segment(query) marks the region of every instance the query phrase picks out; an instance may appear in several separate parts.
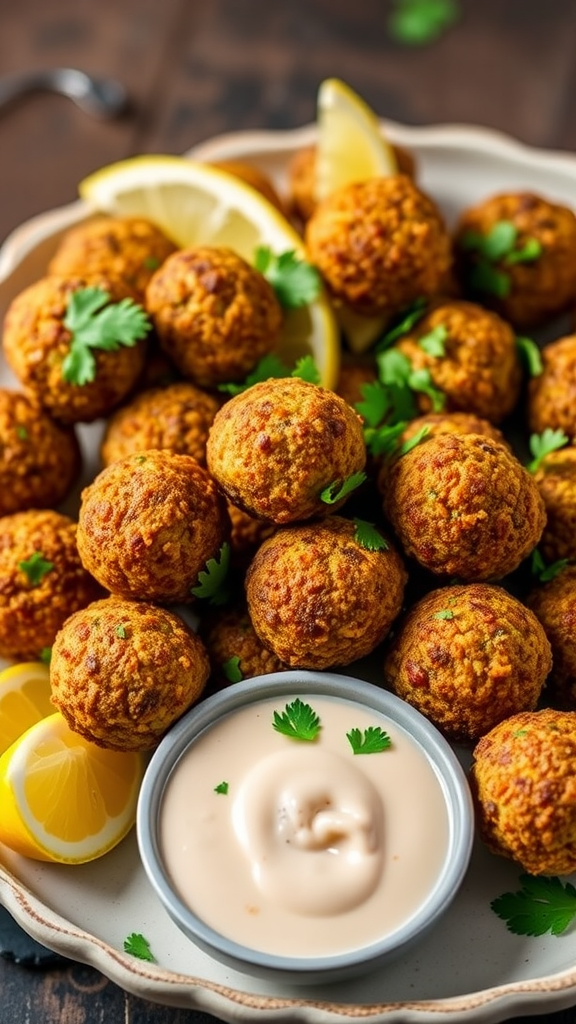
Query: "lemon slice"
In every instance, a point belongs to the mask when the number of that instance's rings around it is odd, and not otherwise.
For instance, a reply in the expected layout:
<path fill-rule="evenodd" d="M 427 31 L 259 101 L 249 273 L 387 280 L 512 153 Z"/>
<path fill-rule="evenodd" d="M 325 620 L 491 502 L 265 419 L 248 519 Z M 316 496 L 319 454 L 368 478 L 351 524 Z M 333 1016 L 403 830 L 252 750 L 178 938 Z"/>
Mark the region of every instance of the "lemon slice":
<path fill-rule="evenodd" d="M 316 164 L 315 197 L 320 202 L 338 187 L 380 176 L 395 174 L 399 171 L 393 149 L 383 134 L 377 116 L 365 102 L 347 85 L 335 77 L 323 81 L 319 88 L 317 100 L 317 121 L 318 131 Z"/>
<path fill-rule="evenodd" d="M 84 179 L 79 186 L 80 195 L 92 209 L 114 215 L 146 217 L 158 225 L 181 247 L 203 244 L 230 247 L 252 264 L 257 246 L 268 246 L 276 255 L 292 249 L 305 258 L 303 241 L 284 216 L 256 190 L 233 175 L 218 168 L 182 157 L 163 155 L 143 155 L 107 166 Z M 324 292 L 306 308 L 286 312 L 284 333 L 280 343 L 279 357 L 291 365 L 300 356 L 311 354 L 317 364 L 323 385 L 331 389 L 335 386 L 339 371 L 339 333 L 333 311 Z"/>
<path fill-rule="evenodd" d="M 51 693 L 48 667 L 40 662 L 29 662 L 11 666 L 0 672 L 0 754 L 4 752 L 17 738 L 31 726 L 45 717 L 54 713 L 55 709 L 50 699 Z"/>
<path fill-rule="evenodd" d="M 100 748 L 72 732 L 61 715 L 55 713 L 32 726 L 0 756 L 0 841 L 21 855 L 39 860 L 66 863 L 81 863 L 92 860 L 114 847 L 127 833 L 135 822 L 137 800 L 145 762 L 140 754 L 117 752 Z"/>

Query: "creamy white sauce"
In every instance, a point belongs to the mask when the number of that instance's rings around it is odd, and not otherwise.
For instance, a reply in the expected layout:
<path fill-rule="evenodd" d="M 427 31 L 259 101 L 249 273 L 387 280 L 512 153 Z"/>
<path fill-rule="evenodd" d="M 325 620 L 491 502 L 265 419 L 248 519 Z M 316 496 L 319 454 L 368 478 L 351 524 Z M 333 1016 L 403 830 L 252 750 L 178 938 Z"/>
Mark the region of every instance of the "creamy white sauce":
<path fill-rule="evenodd" d="M 358 948 L 387 935 L 409 919 L 432 889 L 447 853 L 448 819 L 442 787 L 431 764 L 413 739 L 385 717 L 347 700 L 301 695 L 320 717 L 322 729 L 314 742 L 293 740 L 273 730 L 273 711 L 283 711 L 290 698 L 257 702 L 232 713 L 202 734 L 178 764 L 167 785 L 160 813 L 160 832 L 163 860 L 181 897 L 202 920 L 226 936 L 255 949 L 291 956 L 321 956 Z M 363 729 L 378 725 L 391 736 L 391 748 L 378 753 L 354 755 L 346 734 L 353 728 Z M 228 782 L 227 794 L 214 791 L 221 782 Z"/>

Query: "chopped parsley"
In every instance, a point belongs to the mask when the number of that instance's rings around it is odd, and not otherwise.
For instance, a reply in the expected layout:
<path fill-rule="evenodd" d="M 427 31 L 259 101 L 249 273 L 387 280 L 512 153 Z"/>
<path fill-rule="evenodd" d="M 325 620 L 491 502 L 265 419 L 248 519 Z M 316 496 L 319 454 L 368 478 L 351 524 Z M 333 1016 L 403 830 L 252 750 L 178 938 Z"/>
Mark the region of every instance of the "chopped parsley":
<path fill-rule="evenodd" d="M 419 338 L 418 343 L 419 347 L 428 355 L 434 358 L 440 358 L 446 355 L 445 343 L 448 337 L 448 330 L 444 324 L 439 324 L 425 335 Z"/>
<path fill-rule="evenodd" d="M 555 430 L 551 428 L 547 428 L 540 434 L 532 434 L 529 439 L 529 449 L 533 459 L 526 467 L 530 473 L 534 473 L 539 469 L 542 462 L 549 454 L 564 447 L 569 442 L 569 438 L 561 429 Z"/>
<path fill-rule="evenodd" d="M 401 313 L 397 321 L 383 336 L 377 343 L 375 347 L 376 354 L 390 347 L 393 343 L 406 334 L 409 333 L 416 324 L 425 314 L 427 303 L 427 299 L 422 297 L 414 301 L 405 311 Z"/>
<path fill-rule="evenodd" d="M 321 382 L 321 376 L 317 365 L 312 355 L 302 356 L 297 362 L 291 373 L 291 376 L 319 386 Z"/>
<path fill-rule="evenodd" d="M 388 550 L 389 545 L 383 536 L 377 529 L 374 524 L 358 518 L 354 518 L 353 521 L 355 525 L 354 540 L 363 547 L 371 551 Z"/>
<path fill-rule="evenodd" d="M 310 383 L 320 384 L 321 376 L 315 361 L 311 355 L 301 357 L 291 371 L 274 353 L 269 353 L 262 358 L 243 382 L 231 382 L 219 384 L 218 390 L 233 396 L 241 393 L 256 384 L 264 382 L 272 378 L 278 379 L 292 376 L 302 379 Z"/>
<path fill-rule="evenodd" d="M 407 379 L 407 384 L 410 389 L 414 391 L 423 393 L 427 395 L 431 402 L 433 412 L 438 412 L 444 409 L 446 400 L 444 393 L 433 385 L 432 378 L 429 370 L 423 367 L 422 369 L 412 370 Z"/>
<path fill-rule="evenodd" d="M 293 702 L 286 705 L 283 712 L 274 711 L 273 722 L 273 728 L 280 733 L 294 739 L 302 741 L 314 741 L 320 732 L 321 726 L 319 717 L 309 705 L 296 698 Z"/>
<path fill-rule="evenodd" d="M 454 612 L 449 609 L 442 609 L 434 614 L 433 618 L 440 620 L 450 620 L 454 618 Z"/>
<path fill-rule="evenodd" d="M 461 14 L 457 0 L 395 0 L 394 4 L 388 23 L 388 30 L 392 39 L 401 44 L 412 46 L 417 46 L 431 43 L 440 38 L 445 31 L 458 21 Z"/>
<path fill-rule="evenodd" d="M 420 444 L 429 433 L 430 429 L 429 425 L 424 425 L 411 437 L 405 440 L 396 450 L 394 454 L 398 458 L 404 456 L 414 448 Z"/>
<path fill-rule="evenodd" d="M 39 657 L 41 662 L 46 665 L 50 665 L 52 654 L 52 646 L 48 647 L 45 647 L 41 649 Z"/>
<path fill-rule="evenodd" d="M 127 639 L 127 634 L 125 626 L 122 624 L 118 624 L 115 629 L 115 634 L 118 638 L 123 639 Z"/>
<path fill-rule="evenodd" d="M 386 732 L 379 727 L 371 726 L 362 731 L 356 727 L 346 734 L 353 751 L 355 755 L 381 752 L 390 748 L 392 744 L 390 737 Z"/>
<path fill-rule="evenodd" d="M 54 567 L 54 563 L 46 560 L 41 552 L 35 550 L 29 559 L 18 562 L 18 568 L 25 573 L 31 586 L 38 586 L 42 580 Z"/>
<path fill-rule="evenodd" d="M 516 336 L 516 344 L 520 358 L 526 370 L 531 377 L 537 377 L 542 373 L 543 365 L 541 351 L 538 345 L 531 339 L 527 337 Z"/>
<path fill-rule="evenodd" d="M 352 474 L 343 481 L 335 481 L 323 490 L 320 495 L 320 499 L 326 504 L 334 504 L 346 497 L 363 483 L 366 479 L 366 475 L 363 471 L 359 471 Z"/>
<path fill-rule="evenodd" d="M 505 893 L 491 902 L 491 909 L 505 922 L 509 931 L 517 935 L 538 936 L 548 933 L 557 936 L 563 933 L 571 923 L 576 915 L 576 888 L 569 882 L 563 883 L 556 876 L 533 876 L 524 873 L 519 880 L 523 887 L 518 891 Z"/>
<path fill-rule="evenodd" d="M 259 246 L 255 254 L 255 267 L 270 283 L 281 306 L 286 309 L 298 308 L 314 301 L 318 295 L 321 287 L 321 277 L 316 267 L 297 256 L 294 250 L 287 251 L 278 255 L 273 254 L 270 248 L 266 246 Z"/>
<path fill-rule="evenodd" d="M 207 561 L 205 570 L 200 572 L 198 576 L 198 584 L 191 588 L 191 593 L 198 598 L 209 600 L 211 604 L 219 606 L 226 603 L 229 597 L 227 582 L 231 551 L 229 542 L 224 542 L 217 558 L 212 558 Z"/>
<path fill-rule="evenodd" d="M 503 298 L 510 293 L 511 283 L 509 275 L 504 268 L 522 262 L 535 262 L 541 254 L 543 248 L 536 238 L 528 238 L 524 244 L 518 246 L 518 229 L 512 221 L 503 220 L 495 223 L 486 235 L 473 230 L 464 232 L 460 240 L 460 247 L 463 251 L 474 253 L 476 258 L 470 269 L 468 279 L 471 289 Z"/>
<path fill-rule="evenodd" d="M 81 386 L 93 381 L 96 375 L 96 362 L 92 350 L 115 351 L 122 346 L 132 347 L 147 334 L 152 325 L 143 307 L 128 297 L 111 304 L 109 294 L 100 287 L 87 287 L 74 291 L 69 299 L 63 324 L 71 334 L 70 349 L 62 364 L 62 378 L 69 383 Z"/>
<path fill-rule="evenodd" d="M 222 663 L 221 667 L 222 671 L 226 678 L 231 683 L 236 683 L 242 681 L 244 677 L 240 667 L 240 658 L 237 656 L 233 656 Z"/>
<path fill-rule="evenodd" d="M 538 548 L 534 548 L 531 557 L 531 572 L 540 582 L 544 583 L 549 582 L 556 578 L 566 567 L 569 563 L 568 559 L 560 559 L 548 565 L 547 566 Z"/>
<path fill-rule="evenodd" d="M 214 787 L 214 792 L 218 794 L 227 795 L 229 791 L 229 783 L 224 780 Z"/>
<path fill-rule="evenodd" d="M 149 942 L 142 934 L 133 932 L 124 940 L 123 947 L 125 952 L 131 955 L 147 962 L 156 963 L 156 959 L 152 953 Z"/>

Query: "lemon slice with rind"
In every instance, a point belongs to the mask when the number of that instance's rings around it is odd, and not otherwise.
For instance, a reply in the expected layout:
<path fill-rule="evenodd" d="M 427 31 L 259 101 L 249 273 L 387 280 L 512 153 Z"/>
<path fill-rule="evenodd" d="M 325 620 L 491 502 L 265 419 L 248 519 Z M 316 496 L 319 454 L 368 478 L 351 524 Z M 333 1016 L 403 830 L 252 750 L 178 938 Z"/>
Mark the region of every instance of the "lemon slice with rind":
<path fill-rule="evenodd" d="M 187 158 L 167 155 L 143 155 L 107 166 L 84 179 L 79 186 L 80 195 L 93 210 L 120 216 L 139 216 L 148 218 L 162 228 L 181 248 L 199 244 L 230 247 L 252 264 L 257 246 L 268 246 L 276 255 L 293 249 L 302 259 L 306 255 L 302 239 L 283 215 L 256 190 L 226 171 Z M 318 367 L 323 385 L 331 389 L 336 385 L 339 369 L 339 332 L 331 305 L 322 291 L 317 299 L 306 308 L 286 311 L 284 329 L 278 352 L 280 358 L 291 366 L 299 356 L 312 355 Z"/>
<path fill-rule="evenodd" d="M 54 713 L 55 709 L 51 701 L 51 691 L 48 666 L 40 662 L 27 662 L 10 666 L 0 672 L 0 754 L 4 752 L 17 738 L 31 726 L 45 717 Z"/>
<path fill-rule="evenodd" d="M 360 96 L 355 93 L 347 84 L 336 78 L 328 78 L 320 84 L 317 99 L 317 122 L 318 130 L 315 186 L 316 198 L 319 202 L 336 189 L 342 186 L 380 176 L 385 176 L 398 173 L 397 163 L 392 146 L 383 135 L 378 117 Z"/>
<path fill-rule="evenodd" d="M 38 860 L 77 864 L 95 859 L 114 847 L 134 825 L 139 789 L 144 770 L 144 758 L 138 753 L 107 750 L 90 743 L 71 731 L 61 715 L 56 713 L 31 726 L 0 758 L 0 842 L 22 855 Z"/>

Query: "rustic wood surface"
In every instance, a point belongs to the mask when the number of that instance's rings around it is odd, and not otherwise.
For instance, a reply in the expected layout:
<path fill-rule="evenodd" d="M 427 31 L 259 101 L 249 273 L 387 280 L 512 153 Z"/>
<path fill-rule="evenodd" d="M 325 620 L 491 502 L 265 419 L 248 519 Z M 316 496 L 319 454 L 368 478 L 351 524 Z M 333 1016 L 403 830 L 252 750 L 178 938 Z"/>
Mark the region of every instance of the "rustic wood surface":
<path fill-rule="evenodd" d="M 129 90 L 130 105 L 124 117 L 108 122 L 95 121 L 63 97 L 47 93 L 32 94 L 0 111 L 0 239 L 30 215 L 75 199 L 78 179 L 99 166 L 139 152 L 178 153 L 216 133 L 238 128 L 295 127 L 314 120 L 317 86 L 325 76 L 344 77 L 381 115 L 409 124 L 460 122 L 488 125 L 535 145 L 576 151 L 576 5 L 573 0 L 460 0 L 461 18 L 439 41 L 415 49 L 392 42 L 386 26 L 392 0 L 293 0 L 280 4 L 255 0 L 0 0 L 0 74 L 67 65 L 119 79 Z M 207 1024 L 215 1019 L 204 1014 L 153 1005 L 125 993 L 93 969 L 77 964 L 36 972 L 0 959 L 0 1024 Z M 516 1020 L 574 1024 L 576 1009 L 541 1017 L 523 1017 Z"/>

